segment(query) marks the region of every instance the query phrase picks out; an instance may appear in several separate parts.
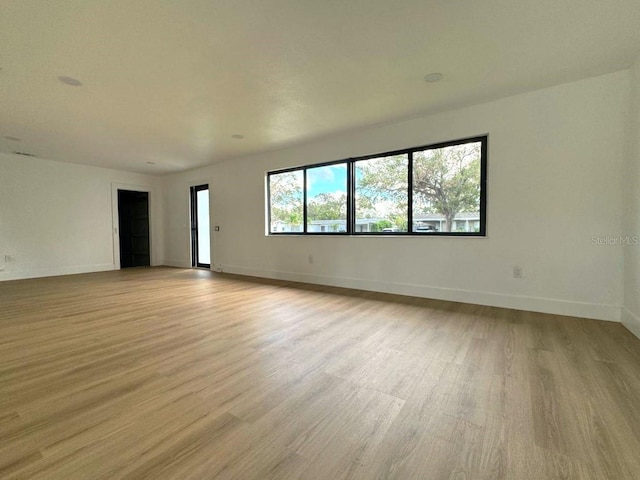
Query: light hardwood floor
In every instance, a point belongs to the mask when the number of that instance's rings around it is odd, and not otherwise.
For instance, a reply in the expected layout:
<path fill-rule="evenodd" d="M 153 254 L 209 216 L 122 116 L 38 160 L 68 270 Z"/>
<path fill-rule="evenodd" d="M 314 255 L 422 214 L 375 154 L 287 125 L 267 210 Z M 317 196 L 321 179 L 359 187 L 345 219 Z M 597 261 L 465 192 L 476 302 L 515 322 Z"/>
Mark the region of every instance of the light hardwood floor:
<path fill-rule="evenodd" d="M 0 478 L 7 479 L 355 479 L 640 479 L 640 342 L 619 324 L 436 301 L 251 279 L 196 270 L 153 268 L 0 283 Z"/>

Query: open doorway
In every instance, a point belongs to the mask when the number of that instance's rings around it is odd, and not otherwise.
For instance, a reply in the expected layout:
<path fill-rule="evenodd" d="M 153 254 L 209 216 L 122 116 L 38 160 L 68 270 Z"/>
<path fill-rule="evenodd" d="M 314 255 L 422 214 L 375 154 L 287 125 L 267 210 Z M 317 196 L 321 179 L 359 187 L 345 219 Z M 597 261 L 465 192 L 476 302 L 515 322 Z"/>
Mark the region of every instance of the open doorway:
<path fill-rule="evenodd" d="M 120 263 L 121 268 L 144 266 L 150 266 L 149 218 L 149 196 L 148 192 L 124 190 L 118 189 L 118 211 Z"/>
<path fill-rule="evenodd" d="M 192 266 L 197 267 L 210 268 L 211 259 L 210 250 L 210 227 L 209 204 L 209 189 L 208 185 L 199 185 L 191 187 L 190 191 L 191 203 L 191 238 Z"/>

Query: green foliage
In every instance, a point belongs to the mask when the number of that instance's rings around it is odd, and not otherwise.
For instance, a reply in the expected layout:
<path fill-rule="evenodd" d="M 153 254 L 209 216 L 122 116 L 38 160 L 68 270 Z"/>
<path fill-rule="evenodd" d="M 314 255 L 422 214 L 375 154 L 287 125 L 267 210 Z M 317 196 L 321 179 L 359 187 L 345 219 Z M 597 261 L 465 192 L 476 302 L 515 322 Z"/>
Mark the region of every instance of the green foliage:
<path fill-rule="evenodd" d="M 401 214 L 399 215 L 392 215 L 391 217 L 393 224 L 394 227 L 398 229 L 398 231 L 403 232 L 407 232 L 408 230 L 408 220 L 406 215 Z M 405 212 L 406 210 L 406 203 L 405 205 Z"/>
<path fill-rule="evenodd" d="M 312 198 L 308 202 L 307 209 L 308 221 L 321 220 L 327 220 L 346 219 L 346 193 L 333 194 L 329 193 L 321 193 Z"/>
<path fill-rule="evenodd" d="M 388 220 L 381 220 L 371 225 L 371 231 L 374 232 L 380 232 L 385 228 L 392 228 L 393 226 L 392 222 Z"/>
<path fill-rule="evenodd" d="M 292 225 L 301 225 L 303 221 L 303 193 L 302 172 L 287 172 L 270 176 L 271 216 L 272 223 L 278 221 Z"/>
<path fill-rule="evenodd" d="M 384 228 L 395 228 L 406 231 L 407 221 L 407 174 L 408 156 L 405 154 L 371 159 L 356 162 L 356 218 L 382 218 L 386 219 L 370 227 L 375 231 L 380 231 Z"/>
<path fill-rule="evenodd" d="M 407 191 L 407 164 L 408 160 L 407 155 L 399 155 L 391 157 L 386 157 L 362 161 L 356 163 L 357 192 L 359 201 L 364 208 L 373 208 L 376 202 L 387 201 L 400 202 L 404 199 L 406 205 Z"/>

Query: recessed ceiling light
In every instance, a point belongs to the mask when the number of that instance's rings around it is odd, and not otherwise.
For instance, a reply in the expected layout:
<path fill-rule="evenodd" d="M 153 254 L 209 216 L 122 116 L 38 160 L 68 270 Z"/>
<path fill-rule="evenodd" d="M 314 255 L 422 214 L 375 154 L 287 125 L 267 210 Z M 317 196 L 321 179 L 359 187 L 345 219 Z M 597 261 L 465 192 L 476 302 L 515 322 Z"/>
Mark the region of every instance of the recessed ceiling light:
<path fill-rule="evenodd" d="M 5 136 L 3 137 L 7 140 L 15 141 L 17 142 L 21 141 L 21 139 L 17 137 L 11 136 Z"/>
<path fill-rule="evenodd" d="M 244 135 L 238 134 L 234 134 L 233 133 L 232 138 L 237 139 L 243 139 L 244 137 Z"/>
<path fill-rule="evenodd" d="M 433 73 L 426 75 L 424 78 L 425 81 L 429 83 L 433 83 L 437 82 L 441 80 L 443 76 L 441 73 Z"/>
<path fill-rule="evenodd" d="M 82 82 L 74 78 L 66 76 L 60 76 L 59 75 L 58 80 L 64 84 L 71 86 L 81 86 Z"/>
<path fill-rule="evenodd" d="M 156 162 L 148 161 L 147 160 L 146 164 L 151 165 L 156 165 Z"/>

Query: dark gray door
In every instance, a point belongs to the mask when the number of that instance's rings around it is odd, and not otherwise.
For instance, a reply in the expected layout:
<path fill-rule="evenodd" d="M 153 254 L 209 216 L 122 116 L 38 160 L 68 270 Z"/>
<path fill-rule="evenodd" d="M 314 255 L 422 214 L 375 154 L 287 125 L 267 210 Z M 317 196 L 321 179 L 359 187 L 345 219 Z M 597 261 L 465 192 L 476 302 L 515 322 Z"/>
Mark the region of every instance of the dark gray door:
<path fill-rule="evenodd" d="M 149 219 L 149 213 L 148 192 L 143 192 L 123 190 L 118 190 L 119 237 L 120 241 L 120 267 L 124 268 L 150 265 Z"/>

